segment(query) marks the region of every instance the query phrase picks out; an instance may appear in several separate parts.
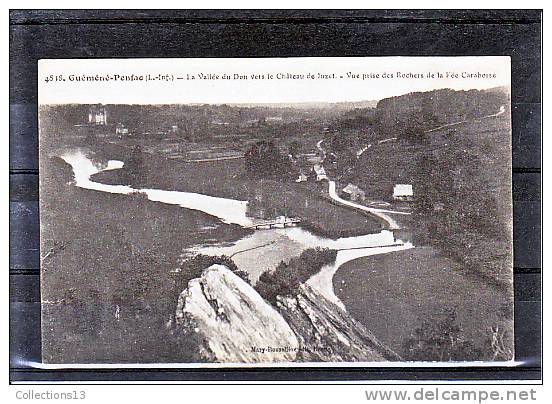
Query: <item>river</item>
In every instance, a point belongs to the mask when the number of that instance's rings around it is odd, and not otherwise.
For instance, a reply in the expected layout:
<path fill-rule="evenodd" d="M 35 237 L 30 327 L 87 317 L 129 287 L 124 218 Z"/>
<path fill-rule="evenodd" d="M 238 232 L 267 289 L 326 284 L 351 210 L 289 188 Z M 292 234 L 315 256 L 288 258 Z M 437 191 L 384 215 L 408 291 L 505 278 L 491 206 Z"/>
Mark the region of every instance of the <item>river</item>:
<path fill-rule="evenodd" d="M 412 248 L 412 244 L 396 239 L 391 231 L 385 230 L 378 233 L 332 239 L 321 237 L 299 227 L 290 227 L 267 230 L 255 230 L 253 234 L 248 235 L 232 243 L 221 244 L 217 242 L 185 248 L 182 252 L 182 258 L 200 253 L 210 255 L 230 255 L 241 270 L 248 271 L 251 280 L 254 284 L 264 271 L 274 269 L 281 260 L 286 260 L 299 255 L 304 249 L 318 247 L 338 250 L 336 262 L 323 268 L 306 282 L 331 301 L 343 308 L 343 304 L 334 294 L 332 279 L 338 268 L 346 262 L 365 256 L 386 253 Z M 112 185 L 91 181 L 91 176 L 102 171 L 119 169 L 124 166 L 124 162 L 113 160 L 103 163 L 95 161 L 80 149 L 64 153 L 61 158 L 72 167 L 75 179 L 75 186 L 86 189 L 115 194 L 127 195 L 139 192 L 145 195 L 152 201 L 181 206 L 182 208 L 200 211 L 217 218 L 224 223 L 250 227 L 254 219 L 247 216 L 247 201 L 216 197 L 195 193 L 144 188 L 136 189 L 126 185 Z M 216 241 L 216 228 L 212 230 Z"/>

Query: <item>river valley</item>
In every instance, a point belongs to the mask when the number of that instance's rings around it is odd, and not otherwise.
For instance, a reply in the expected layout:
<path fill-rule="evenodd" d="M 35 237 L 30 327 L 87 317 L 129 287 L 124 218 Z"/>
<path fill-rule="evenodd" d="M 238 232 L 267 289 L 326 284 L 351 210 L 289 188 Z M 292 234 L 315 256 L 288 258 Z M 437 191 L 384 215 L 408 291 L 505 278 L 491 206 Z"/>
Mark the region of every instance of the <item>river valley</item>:
<path fill-rule="evenodd" d="M 240 269 L 247 271 L 254 284 L 263 271 L 275 268 L 278 263 L 299 255 L 304 249 L 318 247 L 338 250 L 336 261 L 333 265 L 326 266 L 317 274 L 307 281 L 309 285 L 329 299 L 344 309 L 343 305 L 335 295 L 332 282 L 333 276 L 339 267 L 345 263 L 361 257 L 392 252 L 412 248 L 412 244 L 396 239 L 391 231 L 383 230 L 378 233 L 332 239 L 318 236 L 300 227 L 281 228 L 268 230 L 255 230 L 253 234 L 244 237 L 232 243 L 221 243 L 216 241 L 216 226 L 213 230 L 213 242 L 183 249 L 181 257 L 185 258 L 199 253 L 209 255 L 226 255 L 232 257 Z M 92 181 L 91 176 L 102 171 L 119 169 L 124 166 L 124 162 L 113 160 L 102 162 L 93 161 L 83 150 L 73 150 L 63 154 L 61 158 L 73 168 L 76 187 L 114 194 L 127 195 L 139 193 L 145 195 L 151 201 L 180 206 L 185 209 L 197 210 L 218 218 L 222 223 L 235 224 L 244 227 L 250 226 L 253 219 L 247 216 L 247 202 L 225 198 L 221 198 L 195 193 L 144 188 L 136 189 L 126 185 L 110 185 Z M 336 186 L 330 181 L 330 188 Z"/>

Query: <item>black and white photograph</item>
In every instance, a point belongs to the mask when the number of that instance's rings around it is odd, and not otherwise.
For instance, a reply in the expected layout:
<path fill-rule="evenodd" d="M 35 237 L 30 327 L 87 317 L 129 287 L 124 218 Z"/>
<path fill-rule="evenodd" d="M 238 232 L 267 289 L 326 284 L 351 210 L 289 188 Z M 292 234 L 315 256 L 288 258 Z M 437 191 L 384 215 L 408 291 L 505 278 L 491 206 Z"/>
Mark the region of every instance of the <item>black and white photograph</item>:
<path fill-rule="evenodd" d="M 193 366 L 292 366 L 319 365 L 360 366 L 404 362 L 454 364 L 461 362 L 512 363 L 514 356 L 512 149 L 510 57 L 364 57 L 188 59 L 42 59 L 38 63 L 42 360 L 45 364 L 177 364 Z"/>

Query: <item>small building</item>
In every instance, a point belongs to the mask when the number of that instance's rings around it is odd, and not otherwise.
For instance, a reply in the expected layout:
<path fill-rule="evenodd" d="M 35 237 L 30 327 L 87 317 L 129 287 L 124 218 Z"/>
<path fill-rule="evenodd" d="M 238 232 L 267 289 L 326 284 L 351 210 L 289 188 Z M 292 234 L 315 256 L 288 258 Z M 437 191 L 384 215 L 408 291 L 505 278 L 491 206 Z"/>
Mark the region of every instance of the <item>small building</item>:
<path fill-rule="evenodd" d="M 179 129 L 178 125 L 172 125 L 168 132 L 168 134 L 173 135 L 178 135 L 179 131 Z"/>
<path fill-rule="evenodd" d="M 443 211 L 445 206 L 443 202 L 435 202 L 433 205 L 434 212 L 435 211 Z"/>
<path fill-rule="evenodd" d="M 371 146 L 371 144 L 364 147 L 363 147 L 356 152 L 356 158 L 359 159 L 366 150 L 368 150 Z"/>
<path fill-rule="evenodd" d="M 295 181 L 298 183 L 302 182 L 306 182 L 308 179 L 306 175 L 302 172 L 301 172 L 298 177 Z"/>
<path fill-rule="evenodd" d="M 350 183 L 345 187 L 344 187 L 342 191 L 350 197 L 348 198 L 352 201 L 364 201 L 366 198 L 365 192 L 357 186 L 351 183 Z"/>
<path fill-rule="evenodd" d="M 329 153 L 325 158 L 324 163 L 328 164 L 332 166 L 336 166 L 338 162 L 337 159 L 337 157 L 335 153 Z"/>
<path fill-rule="evenodd" d="M 128 135 L 129 131 L 127 127 L 125 127 L 122 123 L 118 123 L 116 126 L 115 131 L 116 135 Z"/>
<path fill-rule="evenodd" d="M 322 161 L 322 159 L 320 155 L 315 154 L 309 155 L 311 154 L 305 156 L 308 163 L 313 164 L 320 164 Z"/>
<path fill-rule="evenodd" d="M 268 116 L 265 118 L 265 122 L 276 122 L 284 120 L 282 116 Z"/>
<path fill-rule="evenodd" d="M 413 188 L 411 184 L 397 184 L 394 186 L 393 193 L 393 198 L 394 200 L 405 201 L 413 201 L 414 197 L 413 190 Z"/>
<path fill-rule="evenodd" d="M 94 105 L 90 107 L 88 117 L 88 122 L 89 124 L 98 125 L 107 125 L 107 111 L 105 107 L 101 105 Z"/>
<path fill-rule="evenodd" d="M 315 164 L 313 167 L 313 170 L 316 176 L 316 181 L 327 180 L 328 180 L 328 178 L 325 170 L 323 166 L 319 164 Z"/>

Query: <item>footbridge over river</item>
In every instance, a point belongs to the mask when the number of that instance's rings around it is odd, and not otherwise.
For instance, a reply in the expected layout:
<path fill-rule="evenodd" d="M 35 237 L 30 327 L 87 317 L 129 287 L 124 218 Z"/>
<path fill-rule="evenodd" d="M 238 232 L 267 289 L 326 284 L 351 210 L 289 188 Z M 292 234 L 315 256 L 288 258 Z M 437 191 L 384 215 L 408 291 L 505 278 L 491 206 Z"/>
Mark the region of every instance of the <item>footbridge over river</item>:
<path fill-rule="evenodd" d="M 287 217 L 281 216 L 274 219 L 262 220 L 264 219 L 253 220 L 253 222 L 248 228 L 260 229 L 265 228 L 271 229 L 272 228 L 279 228 L 283 227 L 284 228 L 290 226 L 294 226 L 301 222 L 301 218 L 297 217 Z"/>

